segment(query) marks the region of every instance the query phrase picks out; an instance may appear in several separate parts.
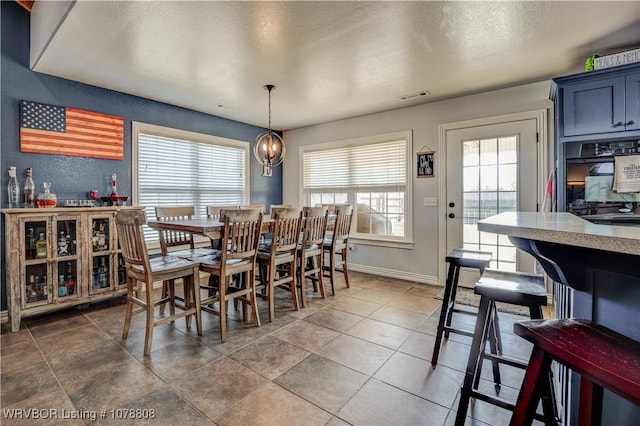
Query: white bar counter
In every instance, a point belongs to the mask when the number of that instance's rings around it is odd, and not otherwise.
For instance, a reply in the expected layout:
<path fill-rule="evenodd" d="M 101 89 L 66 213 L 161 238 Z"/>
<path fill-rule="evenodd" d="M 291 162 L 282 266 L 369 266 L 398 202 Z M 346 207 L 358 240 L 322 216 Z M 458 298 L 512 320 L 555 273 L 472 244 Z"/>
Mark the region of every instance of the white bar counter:
<path fill-rule="evenodd" d="M 505 212 L 478 222 L 478 229 L 482 231 L 535 240 L 567 245 L 628 254 L 640 255 L 640 227 L 594 224 L 570 213 Z"/>

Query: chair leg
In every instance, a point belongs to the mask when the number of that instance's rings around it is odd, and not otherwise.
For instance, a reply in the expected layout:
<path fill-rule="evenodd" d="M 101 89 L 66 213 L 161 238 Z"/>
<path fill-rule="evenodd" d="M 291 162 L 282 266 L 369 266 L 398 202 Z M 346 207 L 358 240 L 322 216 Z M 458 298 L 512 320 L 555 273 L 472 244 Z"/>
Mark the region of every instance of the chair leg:
<path fill-rule="evenodd" d="M 323 275 L 321 266 L 322 264 L 322 253 L 317 256 L 312 256 L 313 267 L 314 269 L 318 268 L 318 272 L 315 273 L 317 280 L 318 286 L 322 299 L 326 299 L 323 279 Z"/>
<path fill-rule="evenodd" d="M 549 369 L 552 361 L 550 357 L 546 356 L 545 352 L 538 348 L 534 348 L 531 355 L 512 416 L 510 423 L 511 426 L 531 425 L 540 397 L 540 390 L 538 386 L 538 378 Z"/>
<path fill-rule="evenodd" d="M 297 293 L 296 276 L 297 271 L 296 266 L 296 261 L 295 256 L 293 260 L 290 264 L 290 270 L 289 276 L 291 277 L 290 288 L 292 296 L 293 306 L 294 304 L 294 310 L 299 311 L 299 305 Z"/>
<path fill-rule="evenodd" d="M 250 294 L 251 300 L 252 311 L 257 327 L 261 326 L 259 314 L 257 308 L 257 295 L 255 283 L 255 272 L 250 270 L 249 275 L 249 281 L 248 285 L 253 289 Z"/>
<path fill-rule="evenodd" d="M 169 297 L 168 287 L 169 283 L 166 279 L 162 284 L 161 297 L 161 298 L 165 298 Z M 166 302 L 160 304 L 159 310 L 160 314 L 164 314 Z"/>
<path fill-rule="evenodd" d="M 268 266 L 268 281 L 267 285 L 268 297 L 269 321 L 273 322 L 275 315 L 275 296 L 274 298 L 275 288 L 274 284 L 276 273 L 276 266 L 272 264 Z"/>
<path fill-rule="evenodd" d="M 449 270 L 449 274 L 451 274 L 451 285 L 449 298 L 446 301 L 446 305 L 443 299 L 443 307 L 446 311 L 445 327 L 450 327 L 452 322 L 453 312 L 454 307 L 456 298 L 457 290 L 457 285 L 459 278 L 460 269 L 457 265 L 452 265 Z M 448 330 L 445 330 L 444 333 L 445 338 L 448 339 L 450 334 Z M 449 282 L 449 278 L 447 278 L 447 282 Z"/>
<path fill-rule="evenodd" d="M 330 265 L 330 278 L 332 290 L 332 294 L 335 295 L 335 285 L 334 287 L 335 279 L 335 266 L 336 268 L 335 261 L 335 253 L 332 249 L 330 252 L 330 259 L 329 257 Z"/>
<path fill-rule="evenodd" d="M 432 355 L 431 364 L 432 366 L 436 366 L 438 361 L 442 338 L 444 333 L 445 322 L 448 316 L 449 301 L 451 297 L 455 266 L 450 265 L 444 291 L 444 294 L 441 308 L 437 330 L 435 342 Z"/>
<path fill-rule="evenodd" d="M 201 305 L 200 301 L 199 278 L 199 269 L 194 269 L 194 274 L 189 278 L 190 284 L 189 289 L 191 294 L 193 292 L 193 298 L 191 303 L 193 303 L 195 310 L 195 315 L 197 335 L 202 336 L 202 326 Z M 186 294 L 186 288 L 185 291 Z"/>
<path fill-rule="evenodd" d="M 220 321 L 220 334 L 222 343 L 226 342 L 227 337 L 226 320 L 226 297 L 227 277 L 220 277 L 218 291 L 220 299 L 219 307 Z"/>
<path fill-rule="evenodd" d="M 603 388 L 582 375 L 580 379 L 580 389 L 578 417 L 578 426 L 596 426 L 601 424 L 602 408 Z"/>
<path fill-rule="evenodd" d="M 342 263 L 343 272 L 346 286 L 348 289 L 350 286 L 349 281 L 348 270 L 347 257 L 348 247 L 345 246 L 341 251 Z"/>
<path fill-rule="evenodd" d="M 133 309 L 133 303 L 132 299 L 133 295 L 133 286 L 132 279 L 128 277 L 127 284 L 128 288 L 127 295 L 127 304 L 125 314 L 125 318 L 122 337 L 123 341 L 127 339 L 130 327 Z"/>
<path fill-rule="evenodd" d="M 490 299 L 483 297 L 481 299 L 473 337 L 470 349 L 468 361 L 459 401 L 455 422 L 455 426 L 463 426 L 464 424 L 471 396 L 476 374 L 480 374 L 479 364 L 481 360 L 480 353 L 484 349 L 486 338 L 486 330 L 488 330 L 490 315 Z"/>
<path fill-rule="evenodd" d="M 144 355 L 146 356 L 150 355 L 151 348 L 153 335 L 154 323 L 154 309 L 152 283 L 146 283 L 145 291 L 146 293 L 146 321 L 145 334 Z"/>

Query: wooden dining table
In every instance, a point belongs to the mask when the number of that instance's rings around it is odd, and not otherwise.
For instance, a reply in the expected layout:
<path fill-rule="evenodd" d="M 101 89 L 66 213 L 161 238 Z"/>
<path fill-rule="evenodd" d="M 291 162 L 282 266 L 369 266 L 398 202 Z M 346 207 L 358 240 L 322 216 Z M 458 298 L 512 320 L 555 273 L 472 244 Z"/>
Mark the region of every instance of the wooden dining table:
<path fill-rule="evenodd" d="M 222 231 L 224 227 L 224 223 L 220 222 L 219 218 L 193 218 L 191 219 L 169 220 L 164 220 L 148 221 L 147 225 L 156 230 L 180 231 L 205 236 L 213 240 L 222 238 Z M 269 232 L 274 221 L 269 215 L 263 215 L 261 230 L 264 233 Z"/>

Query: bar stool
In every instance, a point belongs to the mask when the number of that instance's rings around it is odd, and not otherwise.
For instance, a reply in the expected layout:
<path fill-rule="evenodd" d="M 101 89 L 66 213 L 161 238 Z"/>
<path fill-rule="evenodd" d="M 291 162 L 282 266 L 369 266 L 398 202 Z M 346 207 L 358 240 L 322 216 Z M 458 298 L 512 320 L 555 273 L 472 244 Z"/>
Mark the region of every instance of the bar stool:
<path fill-rule="evenodd" d="M 463 335 L 473 337 L 473 332 L 460 329 L 451 326 L 452 318 L 454 313 L 458 313 L 475 316 L 477 315 L 477 311 L 458 309 L 455 305 L 456 296 L 460 271 L 462 267 L 479 269 L 480 276 L 489 265 L 492 257 L 492 253 L 486 252 L 458 249 L 454 249 L 445 259 L 449 265 L 447 278 L 445 286 L 443 299 L 431 363 L 434 367 L 437 365 L 443 334 L 445 339 L 449 339 L 449 333 L 454 333 Z M 499 342 L 497 345 L 499 351 L 501 351 L 501 346 Z M 499 340 L 499 332 L 496 335 Z"/>
<path fill-rule="evenodd" d="M 545 396 L 546 384 L 539 379 L 548 375 L 553 360 L 557 361 L 580 375 L 580 392 L 578 414 L 578 425 L 601 425 L 603 387 L 640 406 L 640 343 L 591 321 L 578 319 L 561 319 L 542 321 L 524 321 L 514 324 L 514 333 L 535 344 L 533 349 L 510 424 L 515 425 L 530 425 L 540 398 Z"/>
<path fill-rule="evenodd" d="M 513 411 L 514 404 L 501 398 L 482 393 L 478 389 L 482 366 L 484 358 L 493 360 L 494 378 L 499 376 L 498 363 L 525 369 L 528 365 L 522 361 L 502 355 L 490 354 L 485 352 L 486 342 L 489 338 L 496 309 L 495 302 L 500 302 L 528 307 L 531 319 L 542 319 L 542 306 L 547 306 L 547 295 L 542 275 L 500 271 L 487 269 L 474 288 L 474 292 L 481 296 L 475 328 L 455 421 L 456 426 L 463 426 L 471 397 Z M 544 394 L 543 407 L 545 425 L 555 423 L 557 418 L 555 402 L 552 389 L 552 379 L 550 373 L 543 379 Z"/>

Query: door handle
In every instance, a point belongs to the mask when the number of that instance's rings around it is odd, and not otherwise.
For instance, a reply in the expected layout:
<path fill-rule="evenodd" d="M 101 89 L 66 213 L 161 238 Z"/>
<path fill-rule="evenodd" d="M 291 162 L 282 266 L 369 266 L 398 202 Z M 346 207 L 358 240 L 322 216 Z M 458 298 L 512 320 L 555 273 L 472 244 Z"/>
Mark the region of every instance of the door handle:
<path fill-rule="evenodd" d="M 612 127 L 615 127 L 613 128 L 619 127 L 624 125 L 624 123 L 620 121 L 621 122 L 614 123 Z"/>
<path fill-rule="evenodd" d="M 449 212 L 448 217 L 452 219 L 455 218 L 455 214 L 454 213 L 450 213 Z"/>
<path fill-rule="evenodd" d="M 629 126 L 634 124 L 634 122 L 635 121 L 631 120 L 627 122 L 626 121 L 625 126 Z"/>

